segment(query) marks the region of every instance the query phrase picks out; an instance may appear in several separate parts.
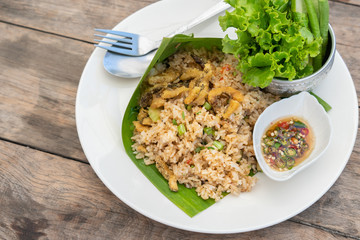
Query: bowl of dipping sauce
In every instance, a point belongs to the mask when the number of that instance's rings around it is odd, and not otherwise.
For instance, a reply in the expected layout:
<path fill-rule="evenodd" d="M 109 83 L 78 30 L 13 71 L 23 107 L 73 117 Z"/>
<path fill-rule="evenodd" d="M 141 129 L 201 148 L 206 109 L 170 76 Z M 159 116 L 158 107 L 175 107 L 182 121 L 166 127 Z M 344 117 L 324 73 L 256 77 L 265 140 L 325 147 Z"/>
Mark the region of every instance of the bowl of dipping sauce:
<path fill-rule="evenodd" d="M 270 178 L 277 181 L 284 181 L 289 179 L 301 171 L 305 169 L 321 157 L 330 144 L 332 129 L 330 118 L 326 112 L 316 99 L 316 98 L 307 92 L 302 92 L 291 97 L 283 99 L 269 106 L 259 117 L 255 125 L 253 136 L 254 149 L 257 160 L 263 172 Z"/>

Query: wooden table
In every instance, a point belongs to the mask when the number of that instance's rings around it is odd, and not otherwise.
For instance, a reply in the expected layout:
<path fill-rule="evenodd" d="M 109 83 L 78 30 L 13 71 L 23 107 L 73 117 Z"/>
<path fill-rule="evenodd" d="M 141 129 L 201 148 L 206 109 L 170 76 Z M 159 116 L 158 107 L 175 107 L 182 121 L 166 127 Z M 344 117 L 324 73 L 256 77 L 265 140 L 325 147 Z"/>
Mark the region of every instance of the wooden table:
<path fill-rule="evenodd" d="M 7 239 L 197 239 L 201 238 L 216 239 L 360 239 L 360 142 L 358 137 L 354 150 L 344 171 L 331 189 L 318 201 L 305 211 L 283 223 L 261 230 L 239 234 L 217 235 L 194 233 L 172 228 L 154 221 L 136 212 L 121 201 L 108 190 L 96 175 L 86 159 L 79 142 L 75 124 L 75 98 L 80 77 L 87 60 L 94 49 L 92 36 L 94 27 L 112 28 L 120 21 L 134 12 L 157 0 L 107 0 L 103 1 L 83 0 L 74 1 L 40 0 L 35 1 L 23 0 L 0 0 L 0 193 L 0 239 Z M 360 86 L 360 0 L 337 0 L 330 3 L 331 23 L 337 36 L 337 48 L 349 68 L 359 96 Z"/>

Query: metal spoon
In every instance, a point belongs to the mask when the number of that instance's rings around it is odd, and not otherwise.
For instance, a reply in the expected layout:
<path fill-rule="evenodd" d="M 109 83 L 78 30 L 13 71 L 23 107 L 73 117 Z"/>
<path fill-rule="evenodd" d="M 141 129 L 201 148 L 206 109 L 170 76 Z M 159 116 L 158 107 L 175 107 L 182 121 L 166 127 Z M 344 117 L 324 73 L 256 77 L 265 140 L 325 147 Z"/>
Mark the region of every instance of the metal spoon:
<path fill-rule="evenodd" d="M 116 76 L 126 78 L 136 78 L 141 77 L 147 68 L 154 56 L 157 51 L 153 51 L 145 55 L 136 57 L 124 55 L 107 51 L 104 58 L 103 63 L 105 68 L 107 72 Z"/>
<path fill-rule="evenodd" d="M 145 55 L 136 57 L 123 55 L 107 51 L 103 61 L 104 67 L 109 73 L 119 77 L 128 78 L 137 78 L 142 76 L 157 51 L 155 50 Z M 177 34 L 183 33 L 189 29 L 197 25 L 215 15 L 231 7 L 230 5 L 221 1 L 203 13 L 203 14 L 196 18 L 188 24 L 178 29 L 167 36 L 167 37 L 171 37 Z"/>

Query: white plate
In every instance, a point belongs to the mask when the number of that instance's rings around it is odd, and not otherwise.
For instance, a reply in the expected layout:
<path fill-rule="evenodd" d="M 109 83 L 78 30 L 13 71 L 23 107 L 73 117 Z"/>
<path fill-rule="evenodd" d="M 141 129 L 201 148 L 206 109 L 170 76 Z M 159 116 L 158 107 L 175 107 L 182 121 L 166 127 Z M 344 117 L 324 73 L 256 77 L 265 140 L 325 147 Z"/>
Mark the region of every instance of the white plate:
<path fill-rule="evenodd" d="M 101 49 L 95 49 L 88 61 L 81 78 L 77 94 L 76 109 L 76 122 L 79 136 L 84 152 L 95 172 L 104 183 L 115 195 L 129 206 L 144 215 L 154 220 L 180 229 L 208 233 L 232 233 L 250 231 L 273 225 L 288 219 L 306 209 L 316 201 L 332 186 L 343 170 L 351 154 L 356 137 L 358 120 L 358 109 L 357 98 L 352 79 L 347 68 L 340 55 L 336 53 L 335 61 L 328 78 L 314 91 L 329 103 L 333 108 L 329 113 L 333 126 L 333 137 L 327 152 L 313 165 L 286 182 L 276 182 L 261 174 L 257 174 L 259 181 L 252 191 L 238 196 L 228 196 L 191 219 L 159 192 L 136 167 L 125 153 L 121 137 L 121 124 L 123 115 L 133 91 L 139 80 L 129 79 L 122 79 L 109 75 L 104 69 L 102 63 L 105 51 Z M 115 29 L 120 29 L 145 34 L 151 37 L 156 38 L 163 36 L 217 2 L 213 0 L 163 0 L 140 10 L 117 25 Z M 221 31 L 216 17 L 200 25 L 193 29 L 195 36 L 220 37 L 224 35 Z"/>

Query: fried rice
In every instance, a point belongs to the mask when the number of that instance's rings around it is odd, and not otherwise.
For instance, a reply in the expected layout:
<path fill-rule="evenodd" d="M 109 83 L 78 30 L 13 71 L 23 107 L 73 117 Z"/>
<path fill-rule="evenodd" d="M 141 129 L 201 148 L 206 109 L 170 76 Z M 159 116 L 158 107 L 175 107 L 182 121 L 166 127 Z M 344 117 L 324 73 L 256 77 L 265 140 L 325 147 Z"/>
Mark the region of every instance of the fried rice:
<path fill-rule="evenodd" d="M 175 191 L 170 184 L 183 184 L 189 188 L 195 188 L 196 192 L 204 199 L 212 198 L 218 201 L 227 193 L 237 194 L 251 190 L 257 179 L 252 175 L 259 170 L 255 157 L 252 142 L 252 133 L 256 120 L 266 107 L 278 100 L 278 97 L 242 83 L 241 75 L 236 70 L 237 60 L 232 56 L 216 50 L 210 51 L 203 49 L 185 49 L 171 56 L 163 63 L 157 64 L 151 71 L 147 81 L 149 91 L 145 91 L 140 102 L 142 106 L 135 127 L 132 148 L 137 159 L 143 159 L 146 164 L 155 164 L 164 177 L 169 180 L 170 188 Z M 183 74 L 192 69 L 201 72 L 211 73 L 204 103 L 200 101 L 184 104 L 191 93 L 191 86 L 194 78 L 186 79 Z M 233 89 L 241 93 L 242 97 L 234 106 L 232 112 L 227 112 L 234 96 L 226 92 L 218 93 L 211 103 L 209 93 L 218 89 Z M 162 102 L 157 109 L 159 115 L 157 121 L 149 120 L 149 110 L 156 99 Z M 172 97 L 161 99 L 165 91 L 173 91 L 180 88 L 187 89 Z M 202 84 L 194 98 L 198 100 L 200 93 L 205 89 Z M 185 126 L 185 132 L 179 134 L 179 125 Z M 204 74 L 196 79 L 201 81 Z M 204 131 L 204 129 L 211 129 L 211 131 Z"/>

